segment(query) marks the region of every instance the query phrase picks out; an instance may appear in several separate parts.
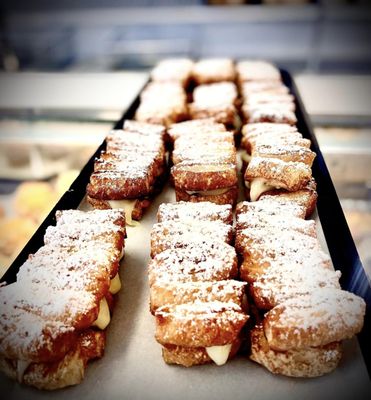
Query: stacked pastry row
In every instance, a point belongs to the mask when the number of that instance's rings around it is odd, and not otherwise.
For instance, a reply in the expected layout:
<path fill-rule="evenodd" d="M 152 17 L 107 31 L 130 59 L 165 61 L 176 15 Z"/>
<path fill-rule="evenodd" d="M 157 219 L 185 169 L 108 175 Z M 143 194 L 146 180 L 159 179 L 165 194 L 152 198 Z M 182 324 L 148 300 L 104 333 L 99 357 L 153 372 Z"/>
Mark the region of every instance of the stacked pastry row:
<path fill-rule="evenodd" d="M 0 287 L 1 316 L 0 323 L 0 369 L 6 374 L 17 381 L 42 389 L 52 390 L 79 383 L 83 378 L 88 361 L 102 356 L 105 348 L 105 329 L 110 321 L 110 316 L 113 306 L 113 296 L 122 288 L 118 273 L 120 261 L 123 255 L 125 233 L 125 217 L 122 210 L 113 210 L 85 212 L 74 210 L 56 212 L 57 225 L 47 228 L 44 238 L 45 244 L 21 266 L 15 283 Z"/>
<path fill-rule="evenodd" d="M 140 220 L 145 209 L 149 206 L 154 195 L 160 191 L 167 176 L 164 138 L 165 132 L 165 126 L 126 120 L 122 130 L 112 130 L 106 138 L 106 148 L 95 161 L 94 170 L 90 177 L 90 181 L 87 187 L 87 201 L 95 208 L 100 209 L 121 208 L 125 209 L 127 225 L 135 225 L 134 220 Z"/>
<path fill-rule="evenodd" d="M 173 150 L 171 156 L 172 162 L 171 175 L 174 186 L 177 201 L 189 201 L 193 202 L 208 201 L 218 204 L 227 204 L 234 205 L 237 199 L 238 191 L 237 166 L 236 152 L 233 133 L 226 130 L 224 125 L 215 122 L 211 119 L 199 119 L 175 124 L 170 127 L 168 134 L 173 144 Z"/>
<path fill-rule="evenodd" d="M 251 359 L 259 363 L 274 373 L 298 377 L 311 377 L 323 375 L 335 369 L 341 358 L 341 341 L 350 338 L 362 329 L 365 310 L 365 303 L 362 298 L 341 289 L 339 284 L 340 272 L 333 270 L 329 256 L 323 252 L 317 238 L 315 222 L 311 220 L 305 220 L 306 208 L 292 201 L 275 196 L 267 196 L 256 202 L 243 202 L 237 206 L 236 248 L 242 259 L 240 270 L 240 279 L 249 282 L 249 292 L 252 302 L 258 310 L 256 326 L 251 330 Z"/>
<path fill-rule="evenodd" d="M 284 123 L 295 125 L 297 121 L 295 114 L 295 105 L 293 96 L 289 92 L 287 87 L 282 83 L 280 71 L 273 65 L 264 61 L 241 61 L 236 65 L 237 73 L 237 78 L 240 88 L 242 99 L 241 113 L 245 122 L 248 123 L 263 122 Z"/>
<path fill-rule="evenodd" d="M 217 365 L 222 365 L 237 352 L 241 341 L 240 333 L 248 318 L 245 310 L 244 293 L 245 284 L 234 280 L 238 273 L 236 251 L 230 244 L 233 240 L 232 217 L 232 209 L 230 205 L 218 205 L 208 202 L 193 203 L 189 202 L 161 204 L 158 213 L 158 223 L 154 225 L 151 234 L 151 253 L 152 259 L 149 264 L 150 308 L 155 317 L 156 323 L 155 339 L 162 345 L 162 354 L 166 363 L 187 366 L 204 364 L 214 361 Z"/>
<path fill-rule="evenodd" d="M 158 123 L 167 126 L 186 119 L 214 118 L 216 122 L 224 123 L 229 129 L 235 129 L 238 122 L 238 113 L 236 107 L 236 103 L 238 95 L 234 82 L 236 74 L 233 62 L 229 59 L 205 59 L 195 63 L 188 59 L 168 59 L 159 63 L 151 72 L 151 81 L 142 92 L 138 109 L 135 116 L 136 120 L 145 122 Z M 187 93 L 192 85 L 198 85 L 193 94 L 193 102 L 187 104 Z"/>

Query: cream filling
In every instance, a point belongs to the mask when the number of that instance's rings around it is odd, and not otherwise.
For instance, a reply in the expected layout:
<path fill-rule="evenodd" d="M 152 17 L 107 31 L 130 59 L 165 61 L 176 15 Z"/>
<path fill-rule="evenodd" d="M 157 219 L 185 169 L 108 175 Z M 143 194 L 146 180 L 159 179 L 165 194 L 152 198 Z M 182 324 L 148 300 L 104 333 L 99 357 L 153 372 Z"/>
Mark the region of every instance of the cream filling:
<path fill-rule="evenodd" d="M 109 291 L 111 294 L 115 294 L 119 292 L 122 286 L 121 281 L 119 275 L 119 273 L 118 272 L 112 280 L 111 278 L 110 284 Z"/>
<path fill-rule="evenodd" d="M 248 152 L 244 150 L 244 151 L 241 152 L 241 157 L 242 161 L 246 161 L 244 162 L 248 163 L 250 162 L 252 157 L 251 155 L 247 153 Z"/>
<path fill-rule="evenodd" d="M 250 187 L 250 201 L 257 201 L 261 194 L 270 190 L 275 189 L 275 187 L 268 184 L 267 183 L 266 179 L 262 178 L 255 178 L 250 182 L 246 182 L 246 187 Z"/>
<path fill-rule="evenodd" d="M 99 309 L 99 313 L 97 318 L 92 325 L 97 327 L 102 330 L 103 330 L 107 327 L 110 322 L 110 312 L 107 301 L 105 297 L 103 297 L 100 302 Z"/>
<path fill-rule="evenodd" d="M 225 345 L 219 346 L 215 346 L 207 347 L 205 348 L 208 355 L 218 366 L 225 364 L 228 359 L 232 346 L 232 344 L 227 344 Z"/>
<path fill-rule="evenodd" d="M 31 361 L 21 360 L 17 360 L 17 372 L 16 370 L 17 381 L 21 383 L 23 382 L 23 377 L 26 370 L 31 363 Z"/>
<path fill-rule="evenodd" d="M 187 194 L 191 195 L 195 194 L 199 194 L 205 196 L 221 195 L 229 191 L 231 189 L 229 188 L 222 188 L 220 189 L 211 190 L 203 191 L 186 191 Z"/>
<path fill-rule="evenodd" d="M 136 200 L 135 199 L 133 200 L 109 200 L 108 203 L 109 203 L 111 208 L 114 209 L 120 209 L 118 208 L 124 209 L 125 213 L 126 225 L 132 226 L 136 226 L 139 225 L 139 222 L 132 220 L 132 213 L 134 209 Z"/>
<path fill-rule="evenodd" d="M 121 250 L 120 257 L 120 262 L 122 260 L 125 254 L 124 246 Z"/>

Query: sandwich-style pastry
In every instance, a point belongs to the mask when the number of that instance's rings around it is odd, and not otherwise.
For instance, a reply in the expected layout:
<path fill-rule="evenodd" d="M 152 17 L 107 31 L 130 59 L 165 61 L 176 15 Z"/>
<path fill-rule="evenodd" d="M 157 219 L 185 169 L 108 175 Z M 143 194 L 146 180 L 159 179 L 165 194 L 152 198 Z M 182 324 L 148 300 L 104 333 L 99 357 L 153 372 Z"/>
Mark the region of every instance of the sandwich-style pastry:
<path fill-rule="evenodd" d="M 285 124 L 261 123 L 248 124 L 243 127 L 241 145 L 242 149 L 243 173 L 247 173 L 246 169 L 251 161 L 253 161 L 249 168 L 255 170 L 254 175 L 256 172 L 256 157 L 259 161 L 264 158 L 270 159 L 264 163 L 270 163 L 271 159 L 278 159 L 285 163 L 289 163 L 293 162 L 301 168 L 302 164 L 306 164 L 308 172 L 311 167 L 315 157 L 315 153 L 310 150 L 310 140 L 303 138 L 296 128 Z M 279 184 L 275 187 L 269 188 L 263 176 L 246 182 L 247 189 L 246 196 L 256 200 L 266 195 L 282 196 L 305 207 L 307 217 L 313 213 L 317 201 L 316 183 L 312 177 L 300 188 L 290 190 Z M 275 168 L 271 175 L 276 172 L 275 165 L 271 164 L 269 168 Z M 260 168 L 261 164 L 258 162 Z"/>
<path fill-rule="evenodd" d="M 193 101 L 189 106 L 190 117 L 193 119 L 212 118 L 219 123 L 223 123 L 227 128 L 232 130 L 239 127 L 240 123 L 236 106 L 238 96 L 237 89 L 234 83 L 230 82 L 222 82 L 220 83 L 216 83 L 203 85 L 196 87 L 193 93 Z"/>
<path fill-rule="evenodd" d="M 152 81 L 157 82 L 177 82 L 185 88 L 187 88 L 190 82 L 192 75 L 192 70 L 194 64 L 192 60 L 185 58 L 168 58 L 170 59 L 165 59 L 159 62 L 151 72 L 150 75 Z"/>
<path fill-rule="evenodd" d="M 262 325 L 255 326 L 250 332 L 251 344 L 251 352 L 250 359 L 260 364 L 273 373 L 291 377 L 310 378 L 321 376 L 330 373 L 336 368 L 342 357 L 342 347 L 340 342 L 334 342 L 321 346 L 298 349 L 293 349 L 285 351 L 278 351 L 269 347 Z"/>
<path fill-rule="evenodd" d="M 170 126 L 171 124 L 185 120 L 188 116 L 187 101 L 187 95 L 181 83 L 172 81 L 164 82 L 153 81 L 148 84 L 141 94 L 139 107 L 137 109 L 135 115 L 135 120 L 148 123 L 159 124 L 166 126 Z"/>
<path fill-rule="evenodd" d="M 125 216 L 123 210 L 95 211 L 86 213 L 75 210 L 57 212 L 57 226 L 49 227 L 45 236 L 45 244 L 22 265 L 17 275 L 17 282 L 0 287 L 0 300 L 2 316 L 0 323 L 0 369 L 11 378 L 40 389 L 53 390 L 80 383 L 83 378 L 88 361 L 92 359 L 102 357 L 105 345 L 105 329 L 110 321 L 110 315 L 113 309 L 113 296 L 122 288 L 118 273 L 119 263 L 123 253 L 125 230 Z"/>
<path fill-rule="evenodd" d="M 365 312 L 365 303 L 363 299 L 353 294 L 337 288 L 324 287 L 315 289 L 309 293 L 296 296 L 280 303 L 265 315 L 262 323 L 257 325 L 251 332 L 252 352 L 251 359 L 259 363 L 272 372 L 294 377 L 314 377 L 326 374 L 334 370 L 337 366 L 342 356 L 341 341 L 351 338 L 362 329 Z"/>
<path fill-rule="evenodd" d="M 189 366 L 213 361 L 218 365 L 223 365 L 236 351 L 240 342 L 240 332 L 249 318 L 238 305 L 232 302 L 224 302 L 218 301 L 204 302 L 197 301 L 176 305 L 167 305 L 160 307 L 155 311 L 156 325 L 155 339 L 164 346 L 163 355 L 165 362 Z"/>
<path fill-rule="evenodd" d="M 232 163 L 218 163 L 214 161 L 203 161 L 184 161 L 172 167 L 171 172 L 175 188 L 176 197 L 177 201 L 192 201 L 190 202 L 209 201 L 218 204 L 229 204 L 233 205 L 236 201 L 238 193 L 236 164 Z"/>
<path fill-rule="evenodd" d="M 233 133 L 227 132 L 220 132 L 216 134 L 213 132 L 185 136 L 181 136 L 175 140 L 172 160 L 174 164 L 171 170 L 171 178 L 175 189 L 177 201 L 185 201 L 196 202 L 209 201 L 218 204 L 234 204 L 237 198 L 238 191 L 237 184 L 237 166 L 236 151 L 234 145 Z M 191 136 L 192 141 L 188 140 Z"/>
<path fill-rule="evenodd" d="M 288 350 L 320 346 L 350 338 L 359 333 L 362 328 L 366 305 L 363 299 L 349 292 L 335 288 L 319 288 L 311 293 L 286 300 L 275 307 L 265 315 L 263 323 L 264 333 L 271 348 L 284 351 Z"/>
<path fill-rule="evenodd" d="M 252 158 L 244 174 L 245 185 L 250 189 L 250 200 L 254 201 L 258 200 L 261 194 L 273 189 L 283 189 L 292 192 L 303 189 L 308 185 L 312 178 L 312 171 L 310 166 L 302 162 L 290 161 L 283 161 L 282 159 L 262 157 L 257 156 Z"/>
<path fill-rule="evenodd" d="M 202 59 L 194 64 L 192 75 L 193 75 L 193 79 L 197 85 L 213 83 L 228 81 L 233 82 L 236 76 L 235 66 L 232 60 L 227 58 L 211 58 L 207 59 Z"/>
<path fill-rule="evenodd" d="M 126 124 L 132 130 L 114 130 L 106 138 L 107 145 L 106 149 L 95 162 L 94 169 L 87 187 L 87 200 L 93 207 L 98 209 L 121 208 L 125 209 L 128 225 L 135 225 L 134 220 L 140 220 L 144 211 L 151 203 L 153 196 L 161 190 L 166 176 L 166 169 L 165 149 L 162 135 L 163 129 L 156 125 L 151 129 L 148 123 L 142 126 L 138 122 Z"/>

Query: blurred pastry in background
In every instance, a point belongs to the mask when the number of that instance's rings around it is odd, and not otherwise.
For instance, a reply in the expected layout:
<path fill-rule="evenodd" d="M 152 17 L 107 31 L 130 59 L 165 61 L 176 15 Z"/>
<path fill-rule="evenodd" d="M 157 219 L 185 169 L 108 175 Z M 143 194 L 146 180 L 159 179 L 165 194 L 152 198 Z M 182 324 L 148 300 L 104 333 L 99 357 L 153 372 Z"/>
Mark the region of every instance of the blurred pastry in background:
<path fill-rule="evenodd" d="M 38 226 L 38 224 L 30 219 L 19 217 L 6 217 L 0 219 L 0 277 L 4 274 L 6 270 L 11 264 L 36 230 Z"/>
<path fill-rule="evenodd" d="M 38 223 L 42 222 L 43 220 L 55 205 L 58 199 L 58 195 L 51 184 L 47 182 L 42 182 L 30 181 L 21 183 L 17 188 L 14 194 L 13 207 L 14 211 L 17 216 L 29 218 Z"/>
<path fill-rule="evenodd" d="M 80 171 L 75 169 L 71 169 L 62 172 L 57 176 L 54 183 L 54 187 L 56 194 L 60 197 L 69 189 L 71 185 L 77 177 L 78 176 Z"/>

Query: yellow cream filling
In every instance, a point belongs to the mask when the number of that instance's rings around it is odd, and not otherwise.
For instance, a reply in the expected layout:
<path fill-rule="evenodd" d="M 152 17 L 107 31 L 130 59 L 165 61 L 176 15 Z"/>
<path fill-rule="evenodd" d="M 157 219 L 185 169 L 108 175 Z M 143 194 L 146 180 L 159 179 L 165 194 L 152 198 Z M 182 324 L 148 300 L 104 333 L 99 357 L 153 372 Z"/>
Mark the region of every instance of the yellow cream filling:
<path fill-rule="evenodd" d="M 31 361 L 21 360 L 17 360 L 17 372 L 16 370 L 17 378 L 18 382 L 23 382 L 23 377 L 26 370 L 31 363 Z"/>
<path fill-rule="evenodd" d="M 252 157 L 251 155 L 246 152 L 248 151 L 242 151 L 241 153 L 241 157 L 242 161 L 246 161 L 244 162 L 248 163 L 250 162 Z"/>
<path fill-rule="evenodd" d="M 107 301 L 105 297 L 103 297 L 100 302 L 99 309 L 99 313 L 97 318 L 92 325 L 97 327 L 102 330 L 103 330 L 107 327 L 110 322 L 110 312 Z"/>
<path fill-rule="evenodd" d="M 224 364 L 225 364 L 228 359 L 232 346 L 232 344 L 228 344 L 220 346 L 215 346 L 207 347 L 205 348 L 208 355 L 215 363 L 216 364 L 220 366 Z"/>
<path fill-rule="evenodd" d="M 133 220 L 132 217 L 132 213 L 134 209 L 136 200 L 132 200 L 110 200 L 108 201 L 112 209 L 116 209 L 120 208 L 124 209 L 125 213 L 126 225 L 132 226 L 136 226 L 139 225 L 139 222 Z"/>
<path fill-rule="evenodd" d="M 112 280 L 111 278 L 110 284 L 109 291 L 111 294 L 115 294 L 119 292 L 121 288 L 122 287 L 121 282 L 119 275 L 119 273 L 118 272 Z"/>
<path fill-rule="evenodd" d="M 263 178 L 257 178 L 252 180 L 249 184 L 250 188 L 250 200 L 253 201 L 257 201 L 261 194 L 270 190 L 275 189 L 275 187 L 268 184 L 267 185 L 267 181 Z"/>

